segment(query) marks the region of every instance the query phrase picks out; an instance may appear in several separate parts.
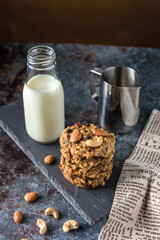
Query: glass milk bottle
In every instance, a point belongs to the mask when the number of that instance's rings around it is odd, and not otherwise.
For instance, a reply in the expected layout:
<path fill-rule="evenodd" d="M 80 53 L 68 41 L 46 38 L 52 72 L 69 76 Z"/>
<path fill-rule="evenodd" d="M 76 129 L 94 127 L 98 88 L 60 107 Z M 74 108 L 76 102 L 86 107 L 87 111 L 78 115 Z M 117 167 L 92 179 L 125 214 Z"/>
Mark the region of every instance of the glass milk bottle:
<path fill-rule="evenodd" d="M 28 51 L 27 60 L 27 75 L 23 90 L 23 100 L 24 108 L 25 124 L 28 135 L 33 139 L 38 142 L 43 143 L 49 143 L 54 141 L 58 139 L 61 133 L 64 128 L 64 95 L 63 88 L 61 82 L 57 77 L 56 62 L 56 56 L 54 51 L 51 47 L 42 45 L 33 47 Z"/>

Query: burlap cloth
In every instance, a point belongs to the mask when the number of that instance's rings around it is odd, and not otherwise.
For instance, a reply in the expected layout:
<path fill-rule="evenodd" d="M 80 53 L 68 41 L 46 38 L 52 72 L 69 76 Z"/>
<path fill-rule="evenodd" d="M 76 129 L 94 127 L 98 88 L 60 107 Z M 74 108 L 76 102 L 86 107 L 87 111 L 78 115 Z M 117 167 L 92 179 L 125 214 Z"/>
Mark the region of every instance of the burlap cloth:
<path fill-rule="evenodd" d="M 113 203 L 109 217 L 105 225 L 102 229 L 98 239 L 101 240 L 124 240 L 128 239 L 133 240 L 160 240 L 160 111 L 156 110 L 153 110 L 137 143 L 130 157 L 125 162 L 119 179 L 117 185 Z"/>

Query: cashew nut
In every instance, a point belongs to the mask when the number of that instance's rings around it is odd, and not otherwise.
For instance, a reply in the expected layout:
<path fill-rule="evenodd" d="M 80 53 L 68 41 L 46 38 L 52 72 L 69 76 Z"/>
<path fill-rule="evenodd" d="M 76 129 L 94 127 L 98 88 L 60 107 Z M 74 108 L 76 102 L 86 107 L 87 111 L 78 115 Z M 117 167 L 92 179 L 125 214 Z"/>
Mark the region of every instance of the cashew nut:
<path fill-rule="evenodd" d="M 42 235 L 47 231 L 47 226 L 46 222 L 42 219 L 38 219 L 37 221 L 37 225 L 40 229 L 39 233 Z"/>
<path fill-rule="evenodd" d="M 86 145 L 90 147 L 97 147 L 101 145 L 103 141 L 103 138 L 101 137 L 94 136 L 93 139 L 90 139 L 86 141 Z"/>
<path fill-rule="evenodd" d="M 63 230 L 64 232 L 68 232 L 73 229 L 78 229 L 79 227 L 79 225 L 77 221 L 73 220 L 70 220 L 66 221 L 63 225 Z"/>
<path fill-rule="evenodd" d="M 58 219 L 59 217 L 59 212 L 54 208 L 50 208 L 52 207 L 48 208 L 45 210 L 45 214 L 48 215 L 53 215 L 55 219 Z"/>

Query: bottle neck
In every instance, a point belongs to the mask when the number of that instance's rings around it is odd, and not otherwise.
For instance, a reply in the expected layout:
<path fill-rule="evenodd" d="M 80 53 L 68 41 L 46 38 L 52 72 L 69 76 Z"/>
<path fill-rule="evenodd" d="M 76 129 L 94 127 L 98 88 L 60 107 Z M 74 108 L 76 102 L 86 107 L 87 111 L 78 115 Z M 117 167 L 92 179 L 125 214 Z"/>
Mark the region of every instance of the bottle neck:
<path fill-rule="evenodd" d="M 55 78 L 59 78 L 57 76 L 56 57 L 54 50 L 54 49 L 48 46 L 42 45 L 38 45 L 40 46 L 31 47 L 33 48 L 29 49 L 27 56 L 27 81 L 32 77 L 35 75 L 40 74 L 49 74 L 55 77 Z"/>
<path fill-rule="evenodd" d="M 33 48 L 29 49 L 27 56 L 27 63 L 30 68 L 36 70 L 48 70 L 53 67 L 56 66 L 56 56 L 54 51 L 51 47 L 47 46 L 39 45 L 40 46 L 31 47 Z"/>

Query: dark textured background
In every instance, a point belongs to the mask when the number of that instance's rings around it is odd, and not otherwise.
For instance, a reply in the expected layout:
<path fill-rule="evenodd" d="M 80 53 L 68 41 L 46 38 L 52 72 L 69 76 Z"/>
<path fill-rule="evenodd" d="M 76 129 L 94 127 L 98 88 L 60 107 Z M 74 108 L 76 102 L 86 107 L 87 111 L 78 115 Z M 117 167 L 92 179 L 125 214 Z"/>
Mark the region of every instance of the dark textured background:
<path fill-rule="evenodd" d="M 11 42 L 43 42 L 66 43 L 79 43 L 113 45 L 129 46 L 148 47 L 153 47 L 160 48 L 160 33 L 159 29 L 160 9 L 160 0 L 111 0 L 66 0 L 44 0 L 13 0 L 0 0 L 0 32 L 1 34 L 0 41 Z"/>
<path fill-rule="evenodd" d="M 103 219 L 93 226 L 89 226 L 74 209 L 39 171 L 8 136 L 1 129 L 0 134 L 0 208 L 1 215 L 0 226 L 0 240 L 28 238 L 29 239 L 54 239 L 58 240 L 63 239 L 67 240 L 72 239 L 76 240 L 81 239 L 97 239 L 100 231 L 106 220 L 107 219 Z M 52 45 L 55 49 L 57 56 L 57 60 L 59 75 L 62 80 L 65 92 L 65 101 L 67 110 L 66 117 L 70 123 L 74 123 L 79 120 L 96 122 L 96 105 L 90 97 L 88 85 L 88 71 L 96 66 L 103 68 L 115 65 L 121 65 L 134 68 L 139 74 L 142 87 L 140 99 L 141 115 L 136 130 L 126 135 L 116 135 L 117 142 L 116 147 L 116 153 L 114 158 L 116 167 L 122 165 L 124 161 L 131 153 L 144 126 L 147 119 L 153 108 L 160 109 L 160 50 L 154 49 L 99 46 L 79 45 L 74 44 L 68 45 Z M 25 78 L 26 54 L 29 47 L 33 46 L 33 44 L 22 44 L 17 43 L 13 44 L 0 44 L 0 105 L 6 104 L 20 97 L 22 88 L 22 83 Z M 44 214 L 44 210 L 50 205 L 54 206 L 61 212 L 61 217 L 58 221 L 51 218 L 47 219 L 49 231 L 44 237 L 40 237 L 38 232 L 39 230 L 36 225 L 37 218 L 41 217 L 45 219 Z M 79 221 L 80 225 L 80 229 L 67 234 L 62 232 L 62 224 L 69 218 L 73 218 Z M 40 193 L 40 197 L 36 202 L 31 205 L 26 204 L 23 198 L 25 193 L 33 190 Z M 15 210 L 21 210 L 24 214 L 24 219 L 22 223 L 17 225 L 13 222 L 13 214 Z M 83 91 L 84 99 L 80 98 Z"/>

